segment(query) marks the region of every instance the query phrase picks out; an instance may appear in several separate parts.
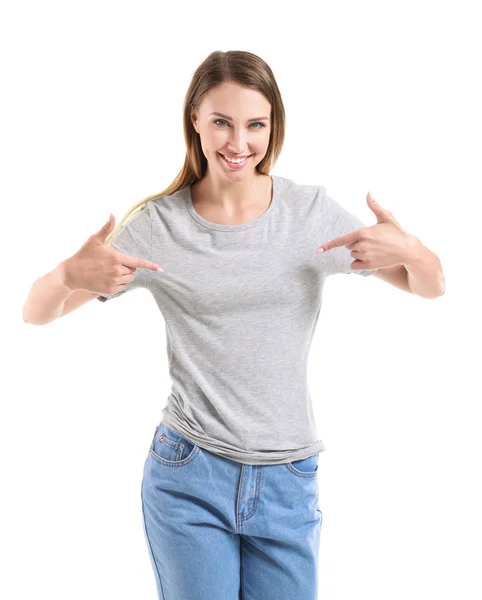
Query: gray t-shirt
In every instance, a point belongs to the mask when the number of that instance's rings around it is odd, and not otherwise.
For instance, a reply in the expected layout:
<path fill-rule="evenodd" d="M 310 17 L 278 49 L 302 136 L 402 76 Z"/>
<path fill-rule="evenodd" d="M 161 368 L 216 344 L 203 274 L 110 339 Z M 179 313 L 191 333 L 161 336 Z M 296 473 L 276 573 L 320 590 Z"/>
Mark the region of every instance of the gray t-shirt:
<path fill-rule="evenodd" d="M 305 458 L 325 450 L 324 442 L 318 436 L 307 378 L 307 364 L 313 335 L 321 307 L 322 290 L 326 276 L 338 273 L 369 275 L 377 270 L 351 270 L 350 265 L 355 259 L 344 246 L 319 254 L 314 251 L 323 243 L 367 225 L 327 195 L 324 186 L 298 184 L 282 176 L 271 175 L 273 186 L 272 202 L 264 213 L 248 223 L 231 225 L 217 224 L 205 219 L 193 207 L 190 185 L 170 195 L 149 201 L 120 231 L 111 244 L 114 248 L 130 255 L 151 260 L 165 268 L 163 273 L 141 268 L 135 271 L 135 280 L 116 293 L 99 297 L 102 302 L 142 286 L 151 291 L 165 321 L 168 359 L 172 387 L 164 408 L 162 421 L 204 449 L 244 464 L 281 464 Z"/>

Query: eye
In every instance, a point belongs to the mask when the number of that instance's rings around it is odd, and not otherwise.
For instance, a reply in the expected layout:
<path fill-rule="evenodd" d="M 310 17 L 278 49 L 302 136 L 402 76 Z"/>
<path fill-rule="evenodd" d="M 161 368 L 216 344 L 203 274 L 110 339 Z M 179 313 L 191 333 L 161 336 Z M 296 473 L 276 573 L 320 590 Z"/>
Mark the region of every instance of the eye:
<path fill-rule="evenodd" d="M 260 125 L 260 127 L 255 127 L 252 129 L 259 129 L 266 126 L 264 124 L 260 122 L 253 122 L 255 123 L 251 123 L 251 125 Z M 220 121 L 227 123 L 227 121 L 223 119 L 216 119 L 214 122 L 214 124 L 216 124 Z"/>

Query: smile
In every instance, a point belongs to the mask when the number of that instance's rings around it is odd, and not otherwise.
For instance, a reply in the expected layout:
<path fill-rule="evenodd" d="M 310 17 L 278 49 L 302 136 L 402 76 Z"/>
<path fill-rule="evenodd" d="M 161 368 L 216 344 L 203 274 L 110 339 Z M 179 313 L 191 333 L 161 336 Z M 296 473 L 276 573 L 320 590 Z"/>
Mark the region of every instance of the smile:
<path fill-rule="evenodd" d="M 225 163 L 226 163 L 231 167 L 238 168 L 246 164 L 247 160 L 253 156 L 252 154 L 248 156 L 243 159 L 230 159 L 225 156 L 221 153 L 218 153 Z"/>

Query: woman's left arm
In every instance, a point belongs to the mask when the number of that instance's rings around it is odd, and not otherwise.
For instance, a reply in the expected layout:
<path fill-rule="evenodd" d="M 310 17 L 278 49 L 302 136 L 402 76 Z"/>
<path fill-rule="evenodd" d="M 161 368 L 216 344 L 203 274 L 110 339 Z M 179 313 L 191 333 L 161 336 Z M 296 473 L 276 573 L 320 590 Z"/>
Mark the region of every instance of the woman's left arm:
<path fill-rule="evenodd" d="M 321 244 L 317 252 L 323 252 L 339 246 L 344 246 L 351 251 L 351 255 L 356 259 L 349 267 L 354 270 L 379 269 L 372 275 L 391 283 L 399 288 L 429 299 L 439 297 L 445 293 L 445 281 L 440 260 L 433 252 L 423 245 L 417 237 L 404 230 L 396 220 L 391 212 L 381 207 L 369 193 L 367 197 L 368 206 L 374 213 L 377 218 L 377 223 L 372 226 L 366 227 Z"/>
<path fill-rule="evenodd" d="M 436 254 L 426 247 L 417 238 L 411 257 L 403 265 L 407 271 L 407 282 L 412 292 L 425 298 L 435 298 L 444 294 L 445 290 L 445 279 L 443 274 L 441 262 Z"/>

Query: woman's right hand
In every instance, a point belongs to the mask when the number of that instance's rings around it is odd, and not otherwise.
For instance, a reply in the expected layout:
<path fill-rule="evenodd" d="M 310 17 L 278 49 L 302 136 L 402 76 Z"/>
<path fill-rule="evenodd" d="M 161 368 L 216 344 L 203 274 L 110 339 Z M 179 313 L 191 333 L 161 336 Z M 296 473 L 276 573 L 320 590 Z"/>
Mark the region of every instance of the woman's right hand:
<path fill-rule="evenodd" d="M 134 273 L 137 268 L 144 268 L 156 271 L 162 268 L 154 262 L 122 253 L 105 244 L 105 240 L 115 227 L 115 217 L 111 214 L 109 220 L 99 231 L 92 235 L 76 253 L 63 262 L 64 285 L 73 291 L 80 288 L 96 294 L 113 294 L 120 290 L 120 285 L 129 283 L 135 279 Z"/>

